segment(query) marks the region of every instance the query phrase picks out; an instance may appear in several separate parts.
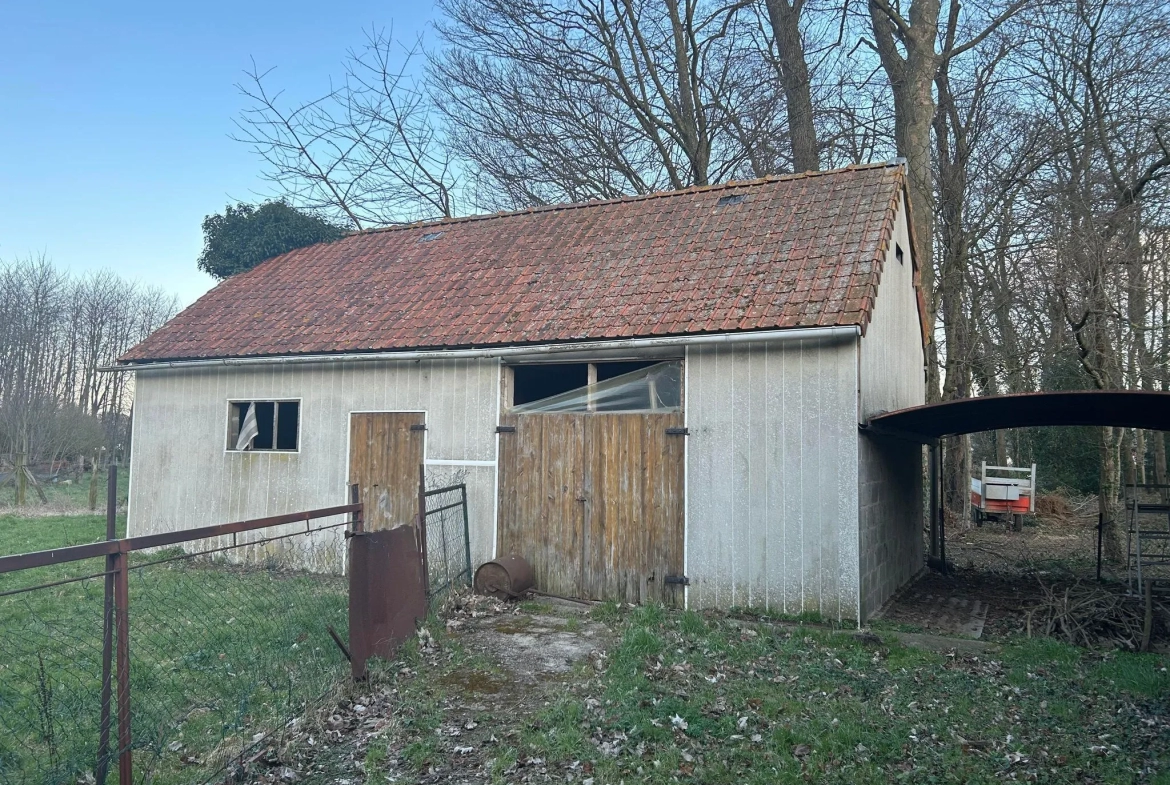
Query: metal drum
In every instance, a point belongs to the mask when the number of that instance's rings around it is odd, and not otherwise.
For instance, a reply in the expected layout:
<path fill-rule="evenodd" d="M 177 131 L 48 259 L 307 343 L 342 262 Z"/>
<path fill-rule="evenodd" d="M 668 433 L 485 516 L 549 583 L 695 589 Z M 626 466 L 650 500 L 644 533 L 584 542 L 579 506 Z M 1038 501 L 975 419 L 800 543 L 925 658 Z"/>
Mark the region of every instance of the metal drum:
<path fill-rule="evenodd" d="M 517 599 L 535 584 L 532 566 L 523 558 L 516 556 L 508 556 L 483 563 L 476 571 L 474 579 L 474 586 L 476 593 L 496 597 L 500 599 Z"/>

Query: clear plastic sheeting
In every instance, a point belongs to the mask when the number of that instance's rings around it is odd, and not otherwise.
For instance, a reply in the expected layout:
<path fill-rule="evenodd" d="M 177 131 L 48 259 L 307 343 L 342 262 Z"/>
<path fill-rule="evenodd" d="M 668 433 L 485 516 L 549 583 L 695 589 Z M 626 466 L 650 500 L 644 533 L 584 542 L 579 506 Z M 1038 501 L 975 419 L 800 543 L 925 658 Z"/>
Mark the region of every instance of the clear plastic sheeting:
<path fill-rule="evenodd" d="M 656 364 L 559 394 L 513 407 L 512 411 L 518 413 L 586 413 L 590 412 L 661 413 L 678 412 L 681 407 L 681 362 L 671 361 Z"/>

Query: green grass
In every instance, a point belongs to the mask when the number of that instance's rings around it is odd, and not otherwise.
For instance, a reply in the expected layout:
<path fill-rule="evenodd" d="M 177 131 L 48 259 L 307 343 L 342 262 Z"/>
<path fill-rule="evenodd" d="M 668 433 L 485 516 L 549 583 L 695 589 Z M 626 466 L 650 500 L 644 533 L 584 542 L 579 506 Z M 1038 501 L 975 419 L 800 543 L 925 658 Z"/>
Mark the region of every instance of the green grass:
<path fill-rule="evenodd" d="M 77 481 L 71 476 L 60 475 L 57 482 L 42 482 L 40 486 L 46 495 L 48 504 L 43 503 L 31 485 L 27 489 L 25 506 L 20 508 L 15 507 L 15 487 L 7 486 L 0 490 L 0 513 L 19 514 L 40 514 L 46 510 L 80 514 L 89 512 L 91 475 L 86 474 Z M 104 514 L 107 495 L 107 473 L 99 470 L 97 478 L 95 514 Z M 129 473 L 124 467 L 119 470 L 117 496 L 120 505 L 124 506 L 129 493 Z"/>
<path fill-rule="evenodd" d="M 581 697 L 566 697 L 539 714 L 523 735 L 520 753 L 556 761 L 591 760 L 596 782 L 687 782 L 720 783 L 989 782 L 1004 779 L 1117 783 L 1163 778 L 1170 763 L 1170 680 L 1167 657 L 1118 653 L 1103 656 L 1048 640 L 1009 640 L 996 660 L 945 656 L 899 645 L 893 635 L 883 635 L 881 646 L 867 645 L 848 631 L 744 625 L 736 619 L 649 607 L 624 613 L 617 625 L 622 637 L 588 709 Z M 613 742 L 616 755 L 598 754 L 597 740 Z"/>
<path fill-rule="evenodd" d="M 331 623 L 343 637 L 347 634 L 346 587 L 342 578 L 227 564 L 221 557 L 132 568 L 168 554 L 138 554 L 131 555 L 129 620 L 135 768 L 137 776 L 161 784 L 194 781 L 219 766 L 263 733 L 280 727 L 346 673 L 345 663 L 324 628 Z M 95 766 L 99 725 L 104 578 L 99 577 L 0 598 L 0 782 L 76 782 Z M 21 517 L 0 514 L 0 555 L 104 540 L 104 515 Z M 103 572 L 104 558 L 0 575 L 0 592 Z M 124 519 L 118 518 L 118 535 L 124 532 Z"/>

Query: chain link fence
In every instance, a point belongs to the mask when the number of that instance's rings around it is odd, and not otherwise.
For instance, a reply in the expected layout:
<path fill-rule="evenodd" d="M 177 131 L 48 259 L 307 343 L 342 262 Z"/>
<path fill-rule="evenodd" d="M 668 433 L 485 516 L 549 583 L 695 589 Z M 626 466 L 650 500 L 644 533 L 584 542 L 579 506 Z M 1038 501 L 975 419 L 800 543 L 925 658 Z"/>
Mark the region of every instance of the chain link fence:
<path fill-rule="evenodd" d="M 133 702 L 133 746 L 137 781 L 194 783 L 234 768 L 245 768 L 253 754 L 278 744 L 287 722 L 347 676 L 347 658 L 330 637 L 330 627 L 343 640 L 348 639 L 348 595 L 345 577 L 307 572 L 300 554 L 304 540 L 323 541 L 328 534 L 341 541 L 341 533 L 336 526 L 262 538 L 262 543 L 242 543 L 194 555 L 162 554 L 129 570 L 130 613 L 129 617 L 130 695 Z"/>
<path fill-rule="evenodd" d="M 469 585 L 472 581 L 466 483 L 424 491 L 423 496 L 425 503 L 425 536 L 428 580 L 427 595 L 432 604 L 442 602 L 453 588 Z"/>
<path fill-rule="evenodd" d="M 341 574 L 344 563 L 346 515 L 361 509 L 355 505 L 183 533 L 107 541 L 66 549 L 0 558 L 0 783 L 100 783 L 119 780 L 120 767 L 131 770 L 133 782 L 186 783 L 230 779 L 280 745 L 281 734 L 295 730 L 298 716 L 346 678 L 348 661 L 337 642 L 348 638 L 348 584 Z"/>
<path fill-rule="evenodd" d="M 84 781 L 98 766 L 101 735 L 105 601 L 105 558 L 88 559 L 0 576 L 0 782 L 60 784 Z"/>

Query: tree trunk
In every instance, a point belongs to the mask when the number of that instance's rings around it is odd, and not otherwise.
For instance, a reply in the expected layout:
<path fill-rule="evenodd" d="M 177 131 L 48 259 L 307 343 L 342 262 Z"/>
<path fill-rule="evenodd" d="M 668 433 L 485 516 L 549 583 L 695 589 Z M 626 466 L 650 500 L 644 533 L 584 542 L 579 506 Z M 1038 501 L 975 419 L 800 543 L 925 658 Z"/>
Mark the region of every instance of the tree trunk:
<path fill-rule="evenodd" d="M 1120 502 L 1120 487 L 1118 429 L 1103 426 L 1100 430 L 1099 450 L 1100 462 L 1099 487 L 1099 511 L 1107 523 L 1104 534 L 1104 548 L 1106 558 L 1118 565 L 1126 560 L 1125 525 Z"/>
<path fill-rule="evenodd" d="M 672 27 L 679 107 L 678 125 L 685 153 L 691 166 L 693 182 L 698 186 L 709 185 L 710 150 L 709 141 L 704 129 L 699 127 L 704 119 L 697 110 L 691 65 L 692 52 L 686 30 L 693 29 L 689 23 L 684 27 L 677 0 L 666 0 Z"/>
<path fill-rule="evenodd" d="M 890 8 L 883 3 L 870 0 L 869 10 L 876 48 L 890 83 L 893 96 L 896 147 L 898 154 L 906 159 L 910 217 L 914 238 L 914 255 L 919 268 L 928 325 L 933 327 L 936 310 L 933 253 L 934 207 L 931 135 L 935 112 L 933 87 L 940 60 L 936 47 L 939 30 L 939 0 L 913 0 L 905 27 L 900 29 L 890 17 Z M 940 398 L 938 362 L 936 349 L 927 367 L 927 400 L 932 403 Z"/>
<path fill-rule="evenodd" d="M 1167 461 L 1165 441 L 1165 433 L 1158 431 L 1151 431 L 1151 439 L 1153 443 L 1154 463 L 1154 483 L 1160 486 L 1165 486 L 1167 479 Z M 1166 488 L 1159 488 L 1159 495 L 1163 503 L 1167 503 L 1168 494 Z"/>
<path fill-rule="evenodd" d="M 1134 433 L 1134 449 L 1136 478 L 1137 482 L 1144 485 L 1148 483 L 1147 470 L 1147 448 L 1145 432 L 1143 429 L 1136 429 Z"/>
<path fill-rule="evenodd" d="M 809 74 L 799 25 L 800 17 L 799 5 L 790 5 L 788 0 L 767 0 L 766 5 L 777 51 L 781 85 L 785 94 L 787 121 L 792 153 L 793 168 L 795 172 L 820 170 L 819 149 L 815 127 Z"/>
<path fill-rule="evenodd" d="M 26 504 L 27 485 L 26 466 L 26 453 L 20 453 L 16 455 L 15 466 L 15 504 L 18 508 Z"/>

